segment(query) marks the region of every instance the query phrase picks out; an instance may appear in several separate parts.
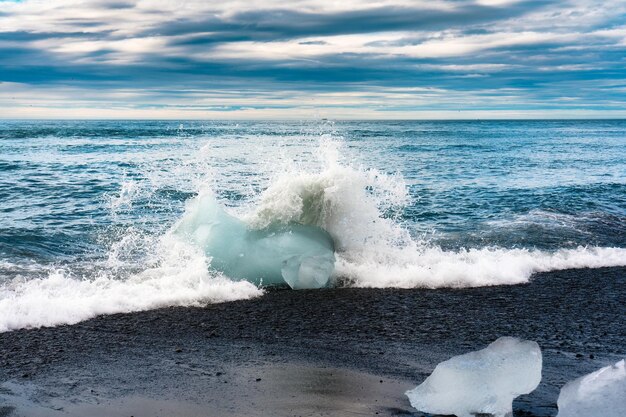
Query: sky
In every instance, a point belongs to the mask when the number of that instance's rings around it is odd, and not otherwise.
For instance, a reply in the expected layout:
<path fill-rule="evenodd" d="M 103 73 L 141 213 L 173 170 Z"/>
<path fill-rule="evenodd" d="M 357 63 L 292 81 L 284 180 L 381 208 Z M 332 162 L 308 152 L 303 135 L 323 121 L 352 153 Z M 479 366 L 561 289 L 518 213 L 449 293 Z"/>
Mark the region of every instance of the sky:
<path fill-rule="evenodd" d="M 184 0 L 0 0 L 0 118 L 305 119 L 309 118 L 358 119 L 589 118 L 626 118 L 626 1 L 407 0 L 290 0 L 222 0 L 218 1 Z"/>

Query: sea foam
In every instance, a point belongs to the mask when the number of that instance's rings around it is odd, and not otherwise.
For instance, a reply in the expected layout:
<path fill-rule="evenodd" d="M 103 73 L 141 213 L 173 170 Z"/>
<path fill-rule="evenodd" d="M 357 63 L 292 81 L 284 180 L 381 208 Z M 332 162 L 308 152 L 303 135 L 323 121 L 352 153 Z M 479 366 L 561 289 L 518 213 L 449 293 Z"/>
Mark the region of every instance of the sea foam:
<path fill-rule="evenodd" d="M 236 282 L 210 270 L 203 253 L 168 234 L 162 238 L 159 245 L 162 255 L 156 266 L 124 278 L 114 276 L 102 271 L 95 277 L 79 277 L 66 270 L 52 270 L 45 277 L 25 280 L 17 278 L 0 287 L 0 332 L 24 328 L 76 323 L 99 315 L 140 311 L 169 306 L 201 306 L 210 303 L 229 301 L 260 296 L 263 291 L 247 281 Z"/>

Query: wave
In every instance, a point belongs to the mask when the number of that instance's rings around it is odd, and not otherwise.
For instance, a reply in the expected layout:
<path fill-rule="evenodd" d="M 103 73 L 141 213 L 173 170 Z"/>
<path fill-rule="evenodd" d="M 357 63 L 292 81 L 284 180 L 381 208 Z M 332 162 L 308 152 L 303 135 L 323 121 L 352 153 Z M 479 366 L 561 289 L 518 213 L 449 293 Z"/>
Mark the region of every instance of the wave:
<path fill-rule="evenodd" d="M 596 247 L 561 248 L 553 251 L 494 247 L 447 250 L 415 237 L 408 226 L 400 221 L 403 210 L 410 201 L 405 183 L 401 175 L 355 166 L 342 153 L 342 143 L 327 136 L 322 138 L 317 154 L 319 158 L 296 166 L 291 164 L 270 174 L 263 191 L 227 210 L 245 222 L 248 228 L 259 230 L 279 225 L 300 224 L 323 228 L 335 242 L 336 262 L 331 281 L 333 285 L 372 288 L 394 287 L 413 288 L 470 287 L 527 283 L 533 273 L 575 268 L 591 268 L 626 265 L 626 248 Z M 261 296 L 264 290 L 249 282 L 234 280 L 210 268 L 211 259 L 199 248 L 180 239 L 174 232 L 183 220 L 204 206 L 192 198 L 179 221 L 157 236 L 146 236 L 130 227 L 126 236 L 117 236 L 102 267 L 83 273 L 71 268 L 57 268 L 41 276 L 26 268 L 0 286 L 0 332 L 23 328 L 75 323 L 98 315 L 139 311 L 169 306 L 196 306 Z M 122 188 L 118 197 L 110 200 L 113 211 L 132 206 L 134 199 L 154 198 L 131 185 Z M 125 266 L 135 264 L 136 258 L 130 253 L 144 256 L 141 272 L 125 272 Z M 181 190 L 174 181 L 164 174 L 168 187 Z M 216 181 L 206 181 L 196 189 L 200 196 L 207 183 Z M 208 191 L 222 197 L 228 190 L 214 190 Z"/>
<path fill-rule="evenodd" d="M 487 286 L 526 283 L 533 273 L 576 268 L 590 268 L 626 265 L 626 249 L 607 247 L 580 247 L 548 251 L 491 247 L 471 249 L 446 250 L 412 237 L 407 227 L 398 221 L 401 211 L 409 201 L 406 184 L 399 174 L 390 175 L 376 170 L 354 167 L 342 161 L 340 143 L 326 137 L 321 143 L 319 151 L 321 168 L 317 172 L 291 167 L 275 176 L 269 186 L 247 210 L 245 217 L 252 228 L 263 228 L 277 223 L 286 224 L 293 222 L 321 227 L 329 232 L 335 241 L 337 253 L 337 262 L 334 277 L 335 285 L 366 287 L 430 288 Z"/>
<path fill-rule="evenodd" d="M 63 324 L 72 324 L 104 314 L 125 313 L 171 306 L 200 306 L 212 303 L 251 298 L 261 295 L 263 291 L 247 281 L 233 281 L 209 269 L 206 258 L 196 249 L 168 235 L 160 240 L 161 259 L 156 266 L 122 279 L 101 270 L 96 277 L 75 276 L 70 270 L 52 270 L 45 277 L 32 279 L 15 278 L 0 288 L 0 332 L 32 327 L 53 326 Z"/>
<path fill-rule="evenodd" d="M 406 288 L 434 288 L 451 287 L 455 288 L 523 284 L 528 282 L 534 273 L 571 269 L 626 266 L 626 249 L 605 247 L 580 247 L 573 249 L 562 249 L 552 252 L 535 250 L 519 249 L 485 248 L 454 251 L 444 251 L 438 247 L 415 250 L 408 249 L 375 254 L 371 260 L 362 255 L 353 260 L 349 257 L 339 257 L 337 275 L 346 281 L 346 285 L 368 288 L 383 288 L 387 287 Z"/>
<path fill-rule="evenodd" d="M 206 258 L 187 247 L 176 261 L 164 263 L 124 279 L 103 275 L 93 278 L 75 276 L 66 270 L 53 270 L 45 278 L 27 279 L 15 279 L 0 288 L 0 332 L 25 328 L 73 324 L 100 315 L 141 311 L 172 306 L 203 306 L 207 304 L 245 299 L 261 296 L 264 290 L 246 281 L 236 281 L 210 270 Z M 519 284 L 528 282 L 533 273 L 576 268 L 593 268 L 615 266 L 626 266 L 626 248 L 589 248 L 563 249 L 552 253 L 519 249 L 476 249 L 453 252 L 431 248 L 416 252 L 408 250 L 377 253 L 377 258 L 363 259 L 351 259 L 345 254 L 338 256 L 335 275 L 335 285 L 368 288 L 419 288 L 470 287 Z M 186 246 L 181 242 L 174 242 L 175 246 Z"/>

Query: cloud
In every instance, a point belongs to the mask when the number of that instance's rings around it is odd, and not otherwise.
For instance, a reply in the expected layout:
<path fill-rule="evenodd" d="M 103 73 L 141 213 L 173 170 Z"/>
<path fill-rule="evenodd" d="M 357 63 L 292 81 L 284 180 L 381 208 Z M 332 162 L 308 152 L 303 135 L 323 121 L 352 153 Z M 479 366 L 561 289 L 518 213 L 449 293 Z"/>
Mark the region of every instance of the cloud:
<path fill-rule="evenodd" d="M 364 114 L 368 112 L 423 113 L 429 111 L 520 111 L 582 112 L 586 109 L 616 111 L 625 101 L 609 85 L 625 86 L 626 6 L 622 1 L 609 0 L 600 7 L 593 1 L 574 0 L 564 1 L 451 0 L 447 1 L 349 0 L 338 2 L 299 0 L 286 4 L 277 0 L 257 1 L 144 0 L 136 2 L 95 0 L 27 0 L 20 2 L 0 2 L 0 82 L 30 93 L 16 102 L 0 97 L 4 110 L 33 115 L 33 106 L 58 112 L 68 109 L 101 114 L 102 106 L 129 111 L 180 114 L 247 114 L 304 113 L 313 109 L 333 108 L 336 114 Z M 100 98 L 95 103 L 81 98 L 86 96 Z"/>

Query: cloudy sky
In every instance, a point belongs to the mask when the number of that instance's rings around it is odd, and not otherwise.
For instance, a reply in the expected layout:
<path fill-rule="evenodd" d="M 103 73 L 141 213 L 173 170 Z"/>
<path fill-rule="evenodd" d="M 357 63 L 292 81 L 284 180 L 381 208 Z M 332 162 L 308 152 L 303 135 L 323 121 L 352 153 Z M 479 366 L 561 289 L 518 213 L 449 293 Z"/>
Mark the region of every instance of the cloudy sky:
<path fill-rule="evenodd" d="M 0 118 L 322 118 L 413 118 L 626 117 L 626 2 L 622 0 L 591 1 L 423 0 L 295 0 L 287 1 L 265 0 L 142 0 L 0 0 Z"/>

